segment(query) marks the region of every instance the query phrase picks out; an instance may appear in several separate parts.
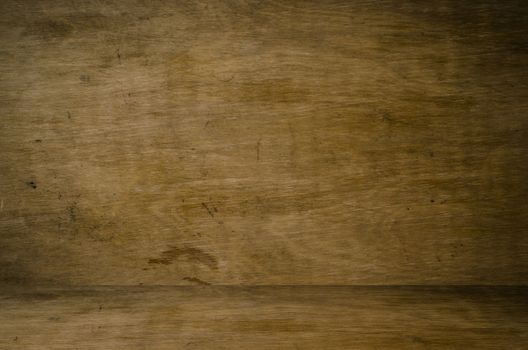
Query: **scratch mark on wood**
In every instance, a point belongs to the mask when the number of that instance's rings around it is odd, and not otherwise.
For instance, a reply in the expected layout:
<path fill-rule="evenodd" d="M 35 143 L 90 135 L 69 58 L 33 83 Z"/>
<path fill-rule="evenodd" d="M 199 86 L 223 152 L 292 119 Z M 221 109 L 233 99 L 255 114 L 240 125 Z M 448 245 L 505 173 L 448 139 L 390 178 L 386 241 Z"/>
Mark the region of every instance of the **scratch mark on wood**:
<path fill-rule="evenodd" d="M 214 218 L 214 212 L 205 204 L 207 203 L 202 202 L 201 204 L 206 210 L 211 217 Z"/>

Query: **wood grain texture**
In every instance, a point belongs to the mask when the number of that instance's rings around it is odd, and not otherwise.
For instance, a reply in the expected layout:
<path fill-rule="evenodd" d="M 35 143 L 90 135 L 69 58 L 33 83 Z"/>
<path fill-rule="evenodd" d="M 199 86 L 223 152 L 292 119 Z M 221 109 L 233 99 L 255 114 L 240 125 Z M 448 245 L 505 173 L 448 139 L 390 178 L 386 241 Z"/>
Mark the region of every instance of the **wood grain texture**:
<path fill-rule="evenodd" d="M 0 280 L 5 283 L 81 285 L 194 284 L 528 284 L 528 234 L 527 31 L 528 5 L 526 1 L 211 1 L 30 1 L 2 0 L 0 6 Z"/>
<path fill-rule="evenodd" d="M 0 348 L 5 349 L 193 349 L 457 349 L 526 349 L 528 345 L 528 301 L 526 288 L 496 288 L 468 287 L 462 288 L 334 287 L 208 287 L 181 286 L 177 287 L 116 287 L 68 290 L 54 289 L 40 289 L 9 291 L 3 289 L 0 294 Z"/>

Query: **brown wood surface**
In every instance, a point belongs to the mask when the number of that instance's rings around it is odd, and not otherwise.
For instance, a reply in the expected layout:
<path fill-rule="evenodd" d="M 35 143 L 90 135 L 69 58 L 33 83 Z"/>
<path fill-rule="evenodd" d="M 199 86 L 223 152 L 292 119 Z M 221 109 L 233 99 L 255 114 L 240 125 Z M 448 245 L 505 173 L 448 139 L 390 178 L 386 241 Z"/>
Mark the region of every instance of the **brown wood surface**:
<path fill-rule="evenodd" d="M 197 280 L 215 284 L 513 284 L 528 282 L 527 79 L 527 2 L 490 2 L 311 1 L 205 1 L 3 1 L 0 6 L 0 88 L 0 189 L 0 278 L 6 282 L 82 284 L 188 284 Z"/>
<path fill-rule="evenodd" d="M 528 280 L 528 239 L 527 26 L 528 2 L 524 1 L 125 1 L 32 1 L 2 0 L 0 6 L 0 280 L 11 283 L 82 285 L 193 284 L 526 284 Z"/>
<path fill-rule="evenodd" d="M 528 349 L 528 288 L 528 264 L 528 1 L 395 1 L 96 0 L 0 0 L 0 349 Z"/>
<path fill-rule="evenodd" d="M 0 349 L 155 349 L 159 350 L 190 349 L 422 349 L 514 349 L 523 350 L 528 348 L 528 301 L 526 288 L 466 287 L 462 288 L 334 287 L 241 287 L 184 286 L 174 287 L 83 288 L 74 290 L 44 289 L 0 291 Z"/>

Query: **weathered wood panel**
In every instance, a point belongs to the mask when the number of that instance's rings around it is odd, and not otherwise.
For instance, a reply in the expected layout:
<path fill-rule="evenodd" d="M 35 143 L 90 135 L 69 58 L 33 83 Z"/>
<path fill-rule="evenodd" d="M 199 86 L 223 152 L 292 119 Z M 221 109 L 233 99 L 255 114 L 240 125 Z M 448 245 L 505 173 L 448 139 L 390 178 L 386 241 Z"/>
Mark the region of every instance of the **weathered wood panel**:
<path fill-rule="evenodd" d="M 0 277 L 3 282 L 86 284 L 183 284 L 203 282 L 217 284 L 508 284 L 528 283 L 528 229 L 527 38 L 527 1 L 309 1 L 1 1 L 0 5 Z"/>
<path fill-rule="evenodd" d="M 209 287 L 181 286 L 176 287 L 138 288 L 107 288 L 64 290 L 30 290 L 14 292 L 2 290 L 0 294 L 0 345 L 1 349 L 199 349 L 460 349 L 528 349 L 528 301 L 526 288 L 442 288 L 330 287 Z"/>

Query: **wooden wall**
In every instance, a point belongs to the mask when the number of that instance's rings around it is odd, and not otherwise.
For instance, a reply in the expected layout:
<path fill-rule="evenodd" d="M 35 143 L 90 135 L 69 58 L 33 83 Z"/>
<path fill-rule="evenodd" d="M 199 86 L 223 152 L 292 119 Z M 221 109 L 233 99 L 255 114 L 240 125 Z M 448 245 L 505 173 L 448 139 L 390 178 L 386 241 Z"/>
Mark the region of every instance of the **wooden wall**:
<path fill-rule="evenodd" d="M 82 285 L 281 284 L 528 284 L 528 29 L 528 3 L 524 1 L 192 1 L 27 1 L 3 0 L 0 5 L 0 278 L 2 283 Z"/>

